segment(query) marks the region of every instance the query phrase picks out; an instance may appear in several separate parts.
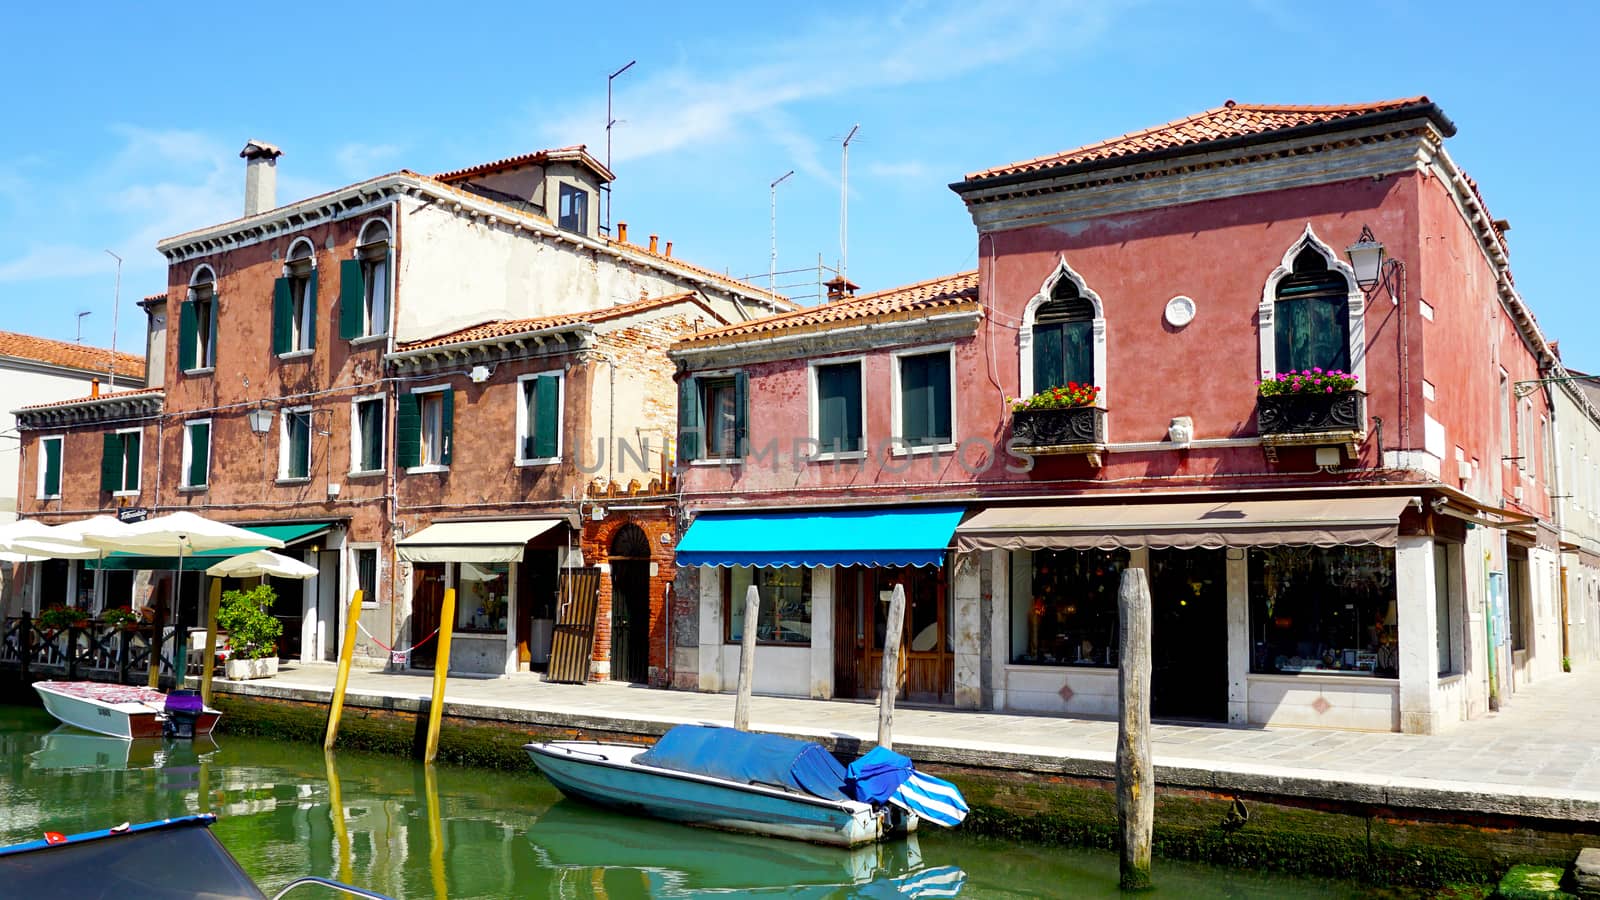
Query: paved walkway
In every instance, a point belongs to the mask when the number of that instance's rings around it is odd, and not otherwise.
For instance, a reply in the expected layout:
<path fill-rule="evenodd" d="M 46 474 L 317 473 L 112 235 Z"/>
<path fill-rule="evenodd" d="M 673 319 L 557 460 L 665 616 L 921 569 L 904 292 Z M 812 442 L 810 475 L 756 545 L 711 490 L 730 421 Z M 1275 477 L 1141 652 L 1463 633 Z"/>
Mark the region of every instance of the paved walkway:
<path fill-rule="evenodd" d="M 1331 799 L 1404 807 L 1523 815 L 1600 823 L 1600 666 L 1543 681 L 1515 693 L 1501 711 L 1433 736 L 1301 729 L 1156 724 L 1152 737 L 1158 781 L 1177 786 Z M 901 707 L 895 713 L 895 747 L 922 761 L 1096 777 L 1111 777 L 1117 724 L 1109 721 Z M 734 702 L 732 695 L 655 690 L 619 684 L 562 685 L 545 683 L 537 674 L 501 678 L 450 678 L 445 707 L 452 715 L 651 734 L 683 722 L 730 724 Z M 824 740 L 872 742 L 876 738 L 877 708 L 869 703 L 757 697 L 752 702 L 751 728 Z M 220 691 L 327 701 L 336 675 L 333 665 L 289 664 L 273 679 L 238 683 L 218 681 Z M 356 670 L 348 694 L 350 705 L 412 707 L 431 692 L 431 676 Z"/>

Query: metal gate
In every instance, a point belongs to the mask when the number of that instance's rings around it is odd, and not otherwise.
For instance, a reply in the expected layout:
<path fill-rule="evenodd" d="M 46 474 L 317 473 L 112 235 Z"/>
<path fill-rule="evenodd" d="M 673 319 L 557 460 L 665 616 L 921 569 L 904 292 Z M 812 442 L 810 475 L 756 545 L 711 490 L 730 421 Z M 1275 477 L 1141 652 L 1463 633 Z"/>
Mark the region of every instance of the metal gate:
<path fill-rule="evenodd" d="M 600 571 L 597 566 L 562 570 L 558 592 L 558 606 L 552 653 L 546 680 L 561 683 L 583 683 L 588 680 L 594 639 Z"/>

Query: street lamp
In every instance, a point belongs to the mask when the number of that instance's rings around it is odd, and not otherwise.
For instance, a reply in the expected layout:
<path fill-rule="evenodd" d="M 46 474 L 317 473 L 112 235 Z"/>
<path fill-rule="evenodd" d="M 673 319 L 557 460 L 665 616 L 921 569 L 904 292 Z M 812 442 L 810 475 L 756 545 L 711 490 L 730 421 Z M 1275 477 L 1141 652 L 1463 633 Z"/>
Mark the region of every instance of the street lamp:
<path fill-rule="evenodd" d="M 1364 291 L 1369 291 L 1381 281 L 1385 258 L 1384 244 L 1376 240 L 1369 227 L 1364 225 L 1357 241 L 1347 248 L 1347 256 L 1354 270 L 1358 286 Z"/>
<path fill-rule="evenodd" d="M 250 411 L 247 417 L 251 431 L 256 434 L 264 434 L 269 431 L 273 420 L 273 411 L 265 407 L 259 407 Z"/>

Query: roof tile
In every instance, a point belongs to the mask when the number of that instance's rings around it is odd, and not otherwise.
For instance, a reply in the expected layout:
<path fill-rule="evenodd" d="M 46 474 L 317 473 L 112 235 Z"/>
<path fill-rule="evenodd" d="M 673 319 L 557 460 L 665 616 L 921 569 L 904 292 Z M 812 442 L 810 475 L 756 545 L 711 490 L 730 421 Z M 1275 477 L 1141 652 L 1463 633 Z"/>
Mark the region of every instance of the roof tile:
<path fill-rule="evenodd" d="M 164 389 L 160 387 L 151 387 L 125 391 L 103 392 L 96 396 L 87 396 L 20 407 L 19 410 L 33 410 L 111 400 L 120 400 L 145 395 L 161 395 Z"/>
<path fill-rule="evenodd" d="M 111 350 L 7 331 L 0 331 L 0 357 L 13 357 L 93 373 L 106 373 L 110 366 L 112 355 Z M 144 381 L 146 365 L 143 357 L 127 353 L 117 352 L 115 375 Z"/>
<path fill-rule="evenodd" d="M 641 300 L 599 309 L 550 316 L 509 320 L 495 320 L 434 337 L 398 345 L 396 350 L 402 352 L 484 341 L 537 331 L 581 324 L 593 324 L 687 301 L 697 302 L 695 292 L 681 292 L 675 294 Z M 714 312 L 706 308 L 707 314 L 715 316 Z"/>
<path fill-rule="evenodd" d="M 675 346 L 735 342 L 742 339 L 793 329 L 821 330 L 852 325 L 897 314 L 920 313 L 977 302 L 979 277 L 976 271 L 968 271 L 882 291 L 696 333 Z"/>

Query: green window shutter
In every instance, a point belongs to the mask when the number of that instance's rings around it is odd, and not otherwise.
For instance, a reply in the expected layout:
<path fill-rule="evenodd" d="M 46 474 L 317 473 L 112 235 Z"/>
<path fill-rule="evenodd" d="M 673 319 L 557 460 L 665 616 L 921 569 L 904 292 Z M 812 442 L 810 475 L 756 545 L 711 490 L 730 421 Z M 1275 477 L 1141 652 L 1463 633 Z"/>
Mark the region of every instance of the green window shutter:
<path fill-rule="evenodd" d="M 743 458 L 748 453 L 748 406 L 749 384 L 748 374 L 743 371 L 736 373 L 734 380 L 735 398 L 734 441 L 734 456 Z"/>
<path fill-rule="evenodd" d="M 140 488 L 140 455 L 141 435 L 137 432 L 130 432 L 123 435 L 123 451 L 127 464 L 123 481 L 122 490 L 135 491 Z"/>
<path fill-rule="evenodd" d="M 288 426 L 289 438 L 289 457 L 287 475 L 291 478 L 304 478 L 309 476 L 309 468 L 310 414 L 302 413 L 290 413 L 292 417 Z"/>
<path fill-rule="evenodd" d="M 447 466 L 451 464 L 453 456 L 453 390 L 447 389 L 440 392 L 441 402 L 441 454 L 440 463 Z"/>
<path fill-rule="evenodd" d="M 180 370 L 190 370 L 199 367 L 197 361 L 197 336 L 198 326 L 193 302 L 185 300 L 179 304 L 180 311 L 178 335 L 178 361 Z"/>
<path fill-rule="evenodd" d="M 210 427 L 209 423 L 202 423 L 189 426 L 190 441 L 190 461 L 188 486 L 198 486 L 208 484 L 210 439 L 209 433 Z"/>
<path fill-rule="evenodd" d="M 123 444 L 122 435 L 113 432 L 103 434 L 103 449 L 100 487 L 102 491 L 116 491 L 121 489 Z"/>
<path fill-rule="evenodd" d="M 928 419 L 929 402 L 927 396 L 927 368 L 921 357 L 901 357 L 899 361 L 901 397 L 901 436 L 906 443 L 914 446 L 925 442 L 930 430 Z"/>
<path fill-rule="evenodd" d="M 822 452 L 853 452 L 861 450 L 861 368 L 859 363 L 846 363 L 817 367 L 818 416 L 818 437 Z"/>
<path fill-rule="evenodd" d="M 1036 394 L 1056 387 L 1064 386 L 1065 381 L 1062 377 L 1063 367 L 1062 325 L 1057 324 L 1036 326 L 1033 333 L 1033 389 Z"/>
<path fill-rule="evenodd" d="M 396 428 L 396 443 L 397 465 L 401 467 L 415 467 L 421 464 L 421 447 L 420 398 L 414 394 L 402 394 L 397 399 Z"/>
<path fill-rule="evenodd" d="M 60 476 L 62 440 L 48 440 L 43 442 L 44 463 L 43 495 L 52 496 L 60 494 Z"/>
<path fill-rule="evenodd" d="M 375 471 L 383 468 L 383 420 L 384 408 L 381 400 L 363 404 L 360 408 L 362 413 L 359 419 L 362 441 L 362 456 L 359 467 L 367 471 Z"/>
<path fill-rule="evenodd" d="M 358 259 L 347 259 L 340 262 L 339 325 L 339 334 L 342 339 L 350 340 L 362 336 L 362 325 L 365 297 L 365 288 L 362 262 Z"/>
<path fill-rule="evenodd" d="M 305 336 L 304 349 L 311 349 L 315 347 L 316 341 L 316 335 L 319 323 L 317 311 L 319 272 L 318 268 L 313 268 L 307 278 L 306 296 L 307 316 L 309 328 Z"/>
<path fill-rule="evenodd" d="M 289 279 L 285 277 L 275 279 L 273 289 L 273 311 L 272 350 L 274 354 L 280 355 L 290 352 L 292 348 L 292 317 L 293 313 Z"/>
<path fill-rule="evenodd" d="M 1076 321 L 1063 324 L 1060 332 L 1062 345 L 1062 356 L 1064 367 L 1063 375 L 1065 382 L 1076 382 L 1082 385 L 1094 384 L 1093 349 L 1093 326 L 1091 322 Z"/>
<path fill-rule="evenodd" d="M 534 425 L 533 434 L 534 442 L 532 458 L 552 458 L 558 455 L 560 420 L 560 383 L 558 375 L 539 376 L 535 381 L 533 412 Z"/>
<path fill-rule="evenodd" d="M 219 344 L 218 323 L 220 303 L 220 296 L 214 293 L 209 306 L 209 354 L 206 348 L 201 348 L 200 352 L 206 356 L 203 364 L 215 368 L 217 361 L 217 349 Z"/>
<path fill-rule="evenodd" d="M 951 413 L 952 412 L 950 354 L 945 351 L 927 356 L 928 364 L 928 394 L 930 405 L 929 420 L 932 424 L 932 432 L 930 436 L 938 442 L 947 443 L 953 440 Z"/>
<path fill-rule="evenodd" d="M 679 430 L 677 455 L 680 462 L 687 462 L 701 458 L 702 453 L 704 425 L 701 418 L 699 386 L 696 379 L 692 377 L 684 377 L 679 385 L 679 396 L 678 419 Z"/>

